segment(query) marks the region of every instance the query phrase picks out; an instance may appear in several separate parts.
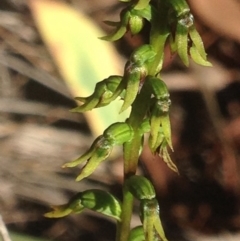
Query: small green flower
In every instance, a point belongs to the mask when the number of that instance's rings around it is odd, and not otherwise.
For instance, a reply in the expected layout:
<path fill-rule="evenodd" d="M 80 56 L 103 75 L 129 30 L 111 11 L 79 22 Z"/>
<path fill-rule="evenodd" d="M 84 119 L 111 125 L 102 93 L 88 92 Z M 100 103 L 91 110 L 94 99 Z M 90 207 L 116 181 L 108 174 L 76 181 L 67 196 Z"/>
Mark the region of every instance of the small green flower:
<path fill-rule="evenodd" d="M 115 41 L 121 38 L 128 31 L 129 31 L 134 35 L 140 32 L 142 29 L 144 25 L 144 21 L 146 18 L 149 22 L 152 16 L 152 9 L 150 5 L 146 4 L 146 0 L 144 1 L 140 0 L 136 5 L 131 5 L 123 9 L 120 14 L 120 22 L 105 21 L 106 24 L 110 26 L 114 26 L 115 27 L 115 31 L 111 34 L 103 37 L 100 37 L 100 39 L 110 41 Z"/>
<path fill-rule="evenodd" d="M 62 166 L 63 168 L 70 167 L 74 167 L 85 162 L 86 162 L 81 171 L 81 172 L 76 179 L 76 181 L 79 181 L 86 177 L 87 177 L 93 173 L 102 161 L 106 160 L 111 153 L 114 146 L 116 145 L 120 145 L 126 142 L 131 140 L 133 136 L 133 131 L 131 127 L 126 123 L 114 123 L 107 128 L 102 135 L 97 138 L 93 143 L 87 152 L 86 152 L 77 159 L 73 161 L 67 163 Z"/>
<path fill-rule="evenodd" d="M 92 108 L 97 108 L 108 105 L 110 103 L 118 97 L 121 93 L 120 91 L 119 93 L 118 87 L 123 77 L 119 76 L 111 76 L 97 83 L 94 91 L 93 94 L 88 97 L 76 97 L 75 99 L 83 103 L 82 105 L 75 108 L 70 111 L 75 112 L 84 112 L 94 109 Z"/>
<path fill-rule="evenodd" d="M 153 50 L 151 45 L 146 44 L 140 47 L 134 51 L 130 57 L 130 59 L 126 64 L 123 78 L 122 82 L 122 86 L 126 89 L 125 92 L 124 101 L 120 111 L 121 112 L 125 110 L 132 104 L 140 90 L 148 73 L 148 64 L 153 60 L 156 55 L 155 51 Z"/>
<path fill-rule="evenodd" d="M 190 54 L 191 58 L 197 63 L 204 66 L 211 66 L 211 63 L 207 61 L 207 57 L 202 40 L 195 27 L 194 22 L 194 18 L 190 11 L 188 4 L 185 0 L 169 0 L 170 6 L 171 6 L 169 11 L 170 21 L 175 29 L 176 29 L 175 33 L 172 33 L 170 39 L 172 52 L 177 52 L 183 62 L 187 67 L 189 64 L 189 60 L 188 55 Z"/>
<path fill-rule="evenodd" d="M 104 161 L 110 154 L 112 151 L 113 145 L 112 141 L 107 139 L 102 136 L 99 136 L 93 143 L 89 150 L 84 154 L 77 159 L 68 163 L 67 163 L 62 166 L 63 168 L 70 167 L 74 167 L 85 162 L 86 162 L 81 171 L 81 172 L 76 179 L 76 181 L 79 181 L 86 177 L 87 177 L 93 173 L 102 161 Z"/>
<path fill-rule="evenodd" d="M 66 216 L 70 214 L 76 213 L 80 213 L 85 209 L 90 209 L 90 210 L 98 212 L 107 216 L 114 218 L 119 221 L 120 221 L 121 211 L 121 204 L 114 196 L 107 192 L 101 190 L 93 189 L 92 190 L 88 190 L 83 192 L 78 193 L 72 197 L 68 203 L 63 205 L 55 206 L 52 207 L 53 211 L 48 212 L 43 216 L 50 218 L 57 218 Z"/>
<path fill-rule="evenodd" d="M 162 225 L 159 215 L 159 206 L 157 200 L 154 198 L 150 200 L 145 199 L 140 202 L 141 206 L 140 208 L 141 212 L 141 218 L 143 225 L 143 229 L 145 237 L 145 241 L 159 240 L 163 241 L 167 241 Z"/>
<path fill-rule="evenodd" d="M 159 128 L 162 127 L 163 131 L 165 137 L 168 141 L 169 146 L 172 148 L 171 137 L 171 133 L 169 115 L 169 110 L 171 102 L 170 99 L 170 95 L 168 91 L 168 89 L 165 83 L 160 79 L 156 77 L 148 76 L 146 80 L 147 82 L 151 87 L 155 98 L 152 98 L 152 108 L 150 112 L 150 123 L 151 127 L 150 132 L 150 147 L 154 153 L 155 151 L 157 139 L 159 134 L 158 133 Z"/>

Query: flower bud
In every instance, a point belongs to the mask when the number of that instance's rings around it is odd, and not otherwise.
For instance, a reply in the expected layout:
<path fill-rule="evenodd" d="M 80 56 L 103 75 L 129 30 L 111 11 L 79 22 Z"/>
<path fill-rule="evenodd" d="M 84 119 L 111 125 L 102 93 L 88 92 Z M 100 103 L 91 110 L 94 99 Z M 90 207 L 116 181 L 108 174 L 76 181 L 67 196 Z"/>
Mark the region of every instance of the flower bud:
<path fill-rule="evenodd" d="M 134 35 L 140 32 L 142 29 L 144 25 L 144 19 L 141 17 L 136 15 L 132 15 L 134 16 L 131 16 L 129 20 L 128 27 L 131 33 Z"/>
<path fill-rule="evenodd" d="M 94 109 L 92 108 L 96 108 L 107 105 L 116 98 L 118 97 L 115 93 L 123 77 L 119 76 L 111 76 L 101 81 L 96 84 L 93 94 L 88 97 L 76 97 L 75 99 L 83 103 L 82 105 L 75 108 L 70 111 L 74 112 L 84 112 Z"/>
<path fill-rule="evenodd" d="M 110 154 L 112 150 L 113 146 L 113 141 L 105 138 L 101 135 L 95 140 L 89 150 L 77 159 L 73 161 L 67 163 L 62 166 L 63 168 L 70 167 L 74 167 L 86 161 L 86 163 L 82 169 L 80 174 L 76 179 L 76 181 L 79 181 L 88 176 L 92 174 L 101 162 L 105 160 Z"/>

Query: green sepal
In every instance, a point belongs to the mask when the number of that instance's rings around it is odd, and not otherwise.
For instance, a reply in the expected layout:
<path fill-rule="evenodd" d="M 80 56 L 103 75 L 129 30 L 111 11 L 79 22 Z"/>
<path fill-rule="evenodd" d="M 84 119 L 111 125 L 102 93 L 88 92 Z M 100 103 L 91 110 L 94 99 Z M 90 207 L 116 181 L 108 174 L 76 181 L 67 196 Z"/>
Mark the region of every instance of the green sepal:
<path fill-rule="evenodd" d="M 163 160 L 171 170 L 178 173 L 178 170 L 175 164 L 173 163 L 169 154 L 169 152 L 168 148 L 170 147 L 172 151 L 172 146 L 171 139 L 166 138 L 166 137 L 163 131 L 163 127 L 161 126 L 160 126 L 157 134 L 157 138 L 155 139 L 150 135 L 148 140 L 148 144 L 150 148 L 153 153 L 158 153 L 158 155 L 162 157 Z M 168 122 L 169 126 L 168 127 L 170 132 L 170 122 Z M 167 130 L 165 128 L 165 134 Z"/>
<path fill-rule="evenodd" d="M 112 150 L 113 146 L 113 144 L 112 140 L 109 140 L 103 137 L 104 136 L 99 136 L 93 143 L 89 150 L 77 159 L 73 161 L 67 163 L 62 166 L 63 168 L 70 167 L 74 167 L 86 161 L 86 163 L 82 169 L 80 174 L 76 179 L 76 181 L 79 181 L 88 176 L 92 174 L 101 162 L 105 160 L 110 154 Z"/>
<path fill-rule="evenodd" d="M 163 160 L 171 170 L 177 173 L 178 173 L 178 169 L 171 159 L 168 148 L 169 146 L 168 141 L 165 137 L 162 130 L 160 130 L 158 139 L 159 138 L 157 142 L 158 148 L 157 147 L 159 156 L 161 156 Z"/>
<path fill-rule="evenodd" d="M 85 209 L 89 209 L 100 213 L 113 218 L 117 220 L 118 221 L 120 221 L 121 211 L 121 204 L 114 196 L 107 192 L 101 190 L 93 189 L 92 190 L 88 190 L 83 192 L 78 193 L 72 197 L 68 203 L 63 205 L 55 206 L 52 207 L 53 211 L 48 212 L 43 216 L 50 218 L 57 218 L 66 216 L 70 214 L 74 214 L 82 212 Z"/>
<path fill-rule="evenodd" d="M 158 135 L 158 131 L 160 127 L 161 123 L 161 116 L 158 115 L 160 114 L 159 111 L 158 106 L 156 103 L 151 112 L 150 123 L 150 133 L 149 140 L 150 148 L 152 152 L 155 152 L 156 148 L 156 144 Z"/>
<path fill-rule="evenodd" d="M 104 131 L 103 136 L 107 139 L 112 141 L 113 145 L 120 145 L 126 142 L 127 142 L 131 141 L 134 135 L 134 132 L 131 126 L 128 124 L 124 122 L 119 122 L 111 125 Z"/>
<path fill-rule="evenodd" d="M 151 199 L 155 197 L 156 196 L 154 188 L 151 182 L 146 178 L 142 176 L 133 175 L 126 180 L 124 188 L 125 188 L 136 198 L 140 200 L 145 199 Z"/>
<path fill-rule="evenodd" d="M 146 63 L 152 62 L 156 55 L 156 53 L 151 45 L 147 44 L 144 45 L 143 45 L 138 48 L 131 54 L 130 59 L 130 64 L 133 65 L 141 67 L 142 66 Z"/>
<path fill-rule="evenodd" d="M 160 146 L 161 146 L 164 139 L 165 138 L 163 133 L 162 131 L 162 127 L 160 126 L 159 128 L 158 126 L 157 137 L 156 139 L 155 135 L 150 135 L 148 140 L 148 144 L 151 151 L 151 152 L 155 154 L 158 150 L 159 151 Z"/>
<path fill-rule="evenodd" d="M 149 4 L 150 0 L 138 0 L 138 2 L 134 5 L 134 9 L 141 10 L 141 9 L 145 9 Z"/>
<path fill-rule="evenodd" d="M 208 61 L 204 59 L 198 51 L 198 50 L 194 44 L 190 49 L 190 55 L 194 62 L 201 65 L 209 67 L 213 65 Z"/>
<path fill-rule="evenodd" d="M 156 240 L 167 241 L 161 222 L 159 215 L 159 206 L 157 200 L 154 198 L 150 200 L 143 200 L 140 202 L 141 206 L 140 208 L 141 212 L 140 214 L 143 225 L 144 234 L 145 236 L 145 241 L 154 241 Z"/>
<path fill-rule="evenodd" d="M 153 93 L 156 98 L 156 99 L 161 100 L 166 100 L 170 101 L 169 96 L 170 98 L 170 95 L 168 89 L 168 88 L 165 82 L 160 79 L 156 77 L 150 76 L 149 75 L 146 79 L 146 82 L 151 86 Z M 168 107 L 165 112 L 167 112 L 169 111 Z"/>
<path fill-rule="evenodd" d="M 80 213 L 86 208 L 82 205 L 81 200 L 82 193 L 77 193 L 69 200 L 67 204 L 53 206 L 51 207 L 53 210 L 49 212 L 44 214 L 45 217 L 52 218 L 58 218 L 63 217 L 69 215 L 73 213 Z"/>
<path fill-rule="evenodd" d="M 121 38 L 127 32 L 128 28 L 129 21 L 132 15 L 131 10 L 133 8 L 126 8 L 122 10 L 120 14 L 120 22 L 117 23 L 119 24 L 115 24 L 113 25 L 117 27 L 113 33 L 106 36 L 100 37 L 100 39 L 110 41 L 115 41 Z"/>
<path fill-rule="evenodd" d="M 172 149 L 171 135 L 171 127 L 169 117 L 169 113 L 170 99 L 168 98 L 163 98 L 160 100 L 156 100 L 152 109 L 150 119 L 150 130 L 149 145 L 152 152 L 155 152 L 157 147 L 158 147 L 159 135 L 159 131 L 161 128 L 162 133 L 168 144 L 171 149 Z"/>
<path fill-rule="evenodd" d="M 193 26 L 189 28 L 189 35 L 192 41 L 192 45 L 190 49 L 190 55 L 194 61 L 195 62 L 201 65 L 206 66 L 212 66 L 210 62 L 208 61 L 207 60 L 207 55 L 205 51 L 204 45 L 202 40 L 201 37 L 197 31 L 194 26 Z"/>
<path fill-rule="evenodd" d="M 158 131 L 160 127 L 161 126 L 163 130 L 163 133 L 165 137 L 168 141 L 170 147 L 172 148 L 170 123 L 168 115 L 169 115 L 169 108 L 171 103 L 169 94 L 168 89 L 166 85 L 163 81 L 158 78 L 154 77 L 148 77 L 146 81 L 149 85 L 150 84 L 154 94 L 155 98 L 153 105 L 153 106 L 150 117 L 150 126 L 151 124 L 150 133 L 150 147 L 153 152 L 155 152 L 157 146 L 156 145 L 157 140 L 159 135 Z"/>
<path fill-rule="evenodd" d="M 84 210 L 84 207 L 74 210 L 69 207 L 67 203 L 66 205 L 53 206 L 51 207 L 53 210 L 44 214 L 45 217 L 50 218 L 59 218 L 64 217 L 73 213 L 82 213 L 80 212 Z"/>
<path fill-rule="evenodd" d="M 74 167 L 85 162 L 87 160 L 91 158 L 97 151 L 97 150 L 103 146 L 104 146 L 104 141 L 105 139 L 102 134 L 101 136 L 97 137 L 94 141 L 89 149 L 85 153 L 75 160 L 74 160 L 70 162 L 65 163 L 62 167 L 63 168 L 70 167 Z M 109 142 L 107 146 L 108 148 L 109 144 Z"/>
<path fill-rule="evenodd" d="M 177 47 L 177 51 L 179 56 L 183 62 L 186 66 L 189 66 L 188 49 L 188 30 L 187 26 L 183 25 L 184 24 L 177 23 L 176 34 L 175 39 Z"/>
<path fill-rule="evenodd" d="M 115 41 L 119 39 L 129 30 L 133 35 L 138 33 L 142 30 L 144 23 L 144 19 L 146 19 L 150 21 L 152 17 L 152 7 L 147 4 L 146 7 L 142 8 L 135 8 L 135 6 L 131 6 L 126 8 L 121 11 L 120 16 L 120 22 L 104 21 L 107 25 L 116 27 L 115 31 L 112 33 L 106 36 L 100 37 L 100 39 L 110 41 Z M 141 3 L 141 7 L 144 6 Z"/>
<path fill-rule="evenodd" d="M 145 241 L 145 237 L 144 233 L 143 226 L 138 226 L 132 229 L 131 230 L 129 236 L 128 241 Z"/>
<path fill-rule="evenodd" d="M 187 13 L 190 11 L 189 7 L 186 1 L 184 0 L 169 0 L 169 2 L 174 10 L 177 14 L 177 18 L 178 17 Z"/>
<path fill-rule="evenodd" d="M 142 135 L 146 133 L 150 132 L 151 128 L 150 122 L 149 118 L 145 118 L 142 122 L 139 129 L 140 129 L 140 134 L 142 134 Z"/>
<path fill-rule="evenodd" d="M 112 151 L 112 145 L 109 145 L 108 141 L 104 140 L 103 141 L 104 143 L 108 143 L 105 145 L 105 144 L 98 148 L 96 151 L 87 162 L 82 169 L 80 174 L 77 176 L 76 181 L 80 181 L 85 178 L 92 174 L 96 169 L 102 161 L 106 160 L 106 159 L 110 154 Z"/>
<path fill-rule="evenodd" d="M 132 14 L 143 18 L 147 20 L 148 21 L 150 21 L 152 18 L 152 14 L 155 10 L 156 13 L 156 9 L 153 6 L 149 5 L 145 8 L 140 10 L 133 9 L 131 10 Z"/>
<path fill-rule="evenodd" d="M 125 95 L 123 99 L 123 104 L 119 112 L 121 112 L 120 113 L 124 111 L 129 107 L 130 107 L 139 92 L 141 83 L 144 79 L 147 74 L 147 70 L 145 66 L 140 67 L 136 66 L 132 67 L 131 65 L 128 69 L 128 67 L 126 68 L 125 73 L 123 77 L 123 81 L 126 85 Z"/>
<path fill-rule="evenodd" d="M 86 163 L 82 169 L 80 175 L 79 174 L 75 181 L 79 181 L 88 176 L 92 174 L 101 162 L 105 160 L 112 152 L 113 146 L 122 144 L 131 140 L 134 134 L 131 126 L 126 123 L 115 123 L 111 125 L 106 129 L 102 135 L 95 139 L 95 140 L 87 152 L 86 152 L 77 159 L 73 161 L 67 163 L 62 166 L 63 168 L 70 167 L 74 167 L 85 162 L 86 160 Z"/>
<path fill-rule="evenodd" d="M 169 41 L 171 53 L 173 53 L 177 52 L 177 45 L 176 41 L 173 36 L 174 35 L 170 34 L 169 39 Z"/>
<path fill-rule="evenodd" d="M 97 212 L 116 219 L 116 220 L 120 221 L 121 219 L 121 205 L 120 201 L 116 199 L 113 195 L 108 192 L 96 189 L 91 189 L 93 190 L 89 190 L 82 192 L 81 202 L 84 207 Z"/>
<path fill-rule="evenodd" d="M 122 79 L 122 77 L 113 75 L 97 83 L 94 90 L 93 94 L 88 97 L 76 97 L 75 99 L 83 103 L 82 105 L 75 108 L 70 111 L 72 112 L 85 112 L 93 109 L 94 108 L 105 106 L 112 102 L 117 96 L 113 93 L 115 93 Z M 114 99 L 113 96 L 113 94 L 114 95 Z"/>
<path fill-rule="evenodd" d="M 122 26 L 120 25 L 113 33 L 106 36 L 100 37 L 99 38 L 99 39 L 109 41 L 114 41 L 118 40 L 123 37 L 127 30 L 127 27 L 126 26 Z"/>
<path fill-rule="evenodd" d="M 137 49 L 131 54 L 130 59 L 126 64 L 123 78 L 122 83 L 126 90 L 125 93 L 124 101 L 122 106 L 120 112 L 122 112 L 128 108 L 132 104 L 140 90 L 141 87 L 148 73 L 148 71 L 147 64 L 153 60 L 156 55 L 156 53 L 153 49 L 151 45 L 146 45 L 141 46 Z"/>
<path fill-rule="evenodd" d="M 198 64 L 205 66 L 211 66 L 211 63 L 207 61 L 207 55 L 201 38 L 195 27 L 194 22 L 194 18 L 189 9 L 187 2 L 184 0 L 171 0 L 169 1 L 175 12 L 170 12 L 169 16 L 171 23 L 176 21 L 175 42 L 173 39 L 173 33 L 169 39 L 172 53 L 177 51 L 179 56 L 185 65 L 188 66 L 189 64 L 189 59 L 188 57 L 189 53 L 193 60 Z M 176 16 L 171 16 L 174 15 Z"/>
<path fill-rule="evenodd" d="M 161 119 L 161 122 L 162 132 L 168 145 L 171 149 L 172 151 L 173 149 L 171 137 L 171 125 L 170 121 L 169 114 L 166 113 L 162 115 L 160 119 Z"/>
<path fill-rule="evenodd" d="M 196 47 L 197 48 L 199 53 L 202 57 L 202 58 L 206 60 L 206 58 L 207 54 L 206 54 L 202 39 L 201 38 L 201 37 L 197 31 L 195 27 L 196 26 L 191 26 L 189 29 L 189 35 L 193 43 Z"/>
<path fill-rule="evenodd" d="M 120 22 L 117 23 L 119 24 L 115 24 L 113 25 L 117 27 L 113 33 L 106 36 L 100 37 L 100 39 L 110 41 L 115 41 L 121 38 L 126 33 L 129 20 L 131 16 L 131 13 L 129 9 L 127 8 L 125 9 L 123 9 L 120 14 Z"/>

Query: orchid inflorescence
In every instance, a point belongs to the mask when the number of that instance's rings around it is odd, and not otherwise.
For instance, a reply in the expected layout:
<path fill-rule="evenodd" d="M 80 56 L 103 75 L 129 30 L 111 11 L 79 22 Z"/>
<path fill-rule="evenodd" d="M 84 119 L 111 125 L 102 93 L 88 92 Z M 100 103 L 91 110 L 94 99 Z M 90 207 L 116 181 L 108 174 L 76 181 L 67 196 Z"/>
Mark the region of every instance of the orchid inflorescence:
<path fill-rule="evenodd" d="M 120 39 L 127 31 L 133 35 L 138 34 L 142 29 L 147 20 L 151 25 L 149 43 L 144 44 L 133 51 L 125 65 L 122 76 L 113 75 L 97 83 L 94 92 L 89 97 L 76 97 L 81 104 L 71 111 L 80 113 L 105 106 L 119 98 L 123 103 L 119 113 L 131 108 L 129 118 L 124 122 L 113 123 L 94 141 L 89 150 L 76 159 L 63 165 L 64 168 L 76 166 L 85 162 L 76 180 L 79 181 L 91 175 L 101 163 L 107 159 L 115 146 L 122 145 L 124 161 L 123 200 L 120 201 L 108 192 L 94 189 L 84 191 L 77 194 L 66 204 L 53 207 L 53 210 L 44 216 L 54 218 L 61 217 L 73 213 L 79 213 L 86 209 L 96 211 L 113 218 L 117 221 L 117 241 L 166 241 L 166 239 L 159 215 L 159 207 L 154 188 L 150 181 L 145 177 L 135 175 L 138 164 L 138 159 L 143 147 L 145 137 L 152 153 L 160 155 L 171 170 L 178 172 L 177 166 L 173 162 L 168 151 L 173 149 L 171 135 L 171 129 L 169 113 L 171 103 L 170 96 L 166 83 L 161 78 L 161 71 L 163 64 L 165 46 L 169 44 L 172 54 L 178 54 L 184 65 L 189 66 L 189 57 L 197 63 L 206 66 L 211 65 L 207 60 L 203 42 L 195 27 L 193 17 L 186 0 L 159 0 L 155 1 L 145 0 L 122 0 L 127 6 L 120 12 L 120 22 L 105 21 L 116 29 L 110 34 L 100 38 L 104 40 L 113 41 Z M 143 225 L 130 229 L 130 223 L 134 198 L 140 201 L 139 215 Z"/>

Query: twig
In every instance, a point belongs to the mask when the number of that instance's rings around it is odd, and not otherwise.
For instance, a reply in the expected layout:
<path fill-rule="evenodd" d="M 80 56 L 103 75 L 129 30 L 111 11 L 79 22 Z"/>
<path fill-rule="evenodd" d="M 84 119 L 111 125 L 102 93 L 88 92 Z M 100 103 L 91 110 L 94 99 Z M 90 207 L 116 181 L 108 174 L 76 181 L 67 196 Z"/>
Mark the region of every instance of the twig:
<path fill-rule="evenodd" d="M 8 231 L 4 222 L 3 221 L 1 214 L 0 217 L 0 233 L 2 237 L 2 241 L 11 241 L 11 239 L 9 235 Z"/>

